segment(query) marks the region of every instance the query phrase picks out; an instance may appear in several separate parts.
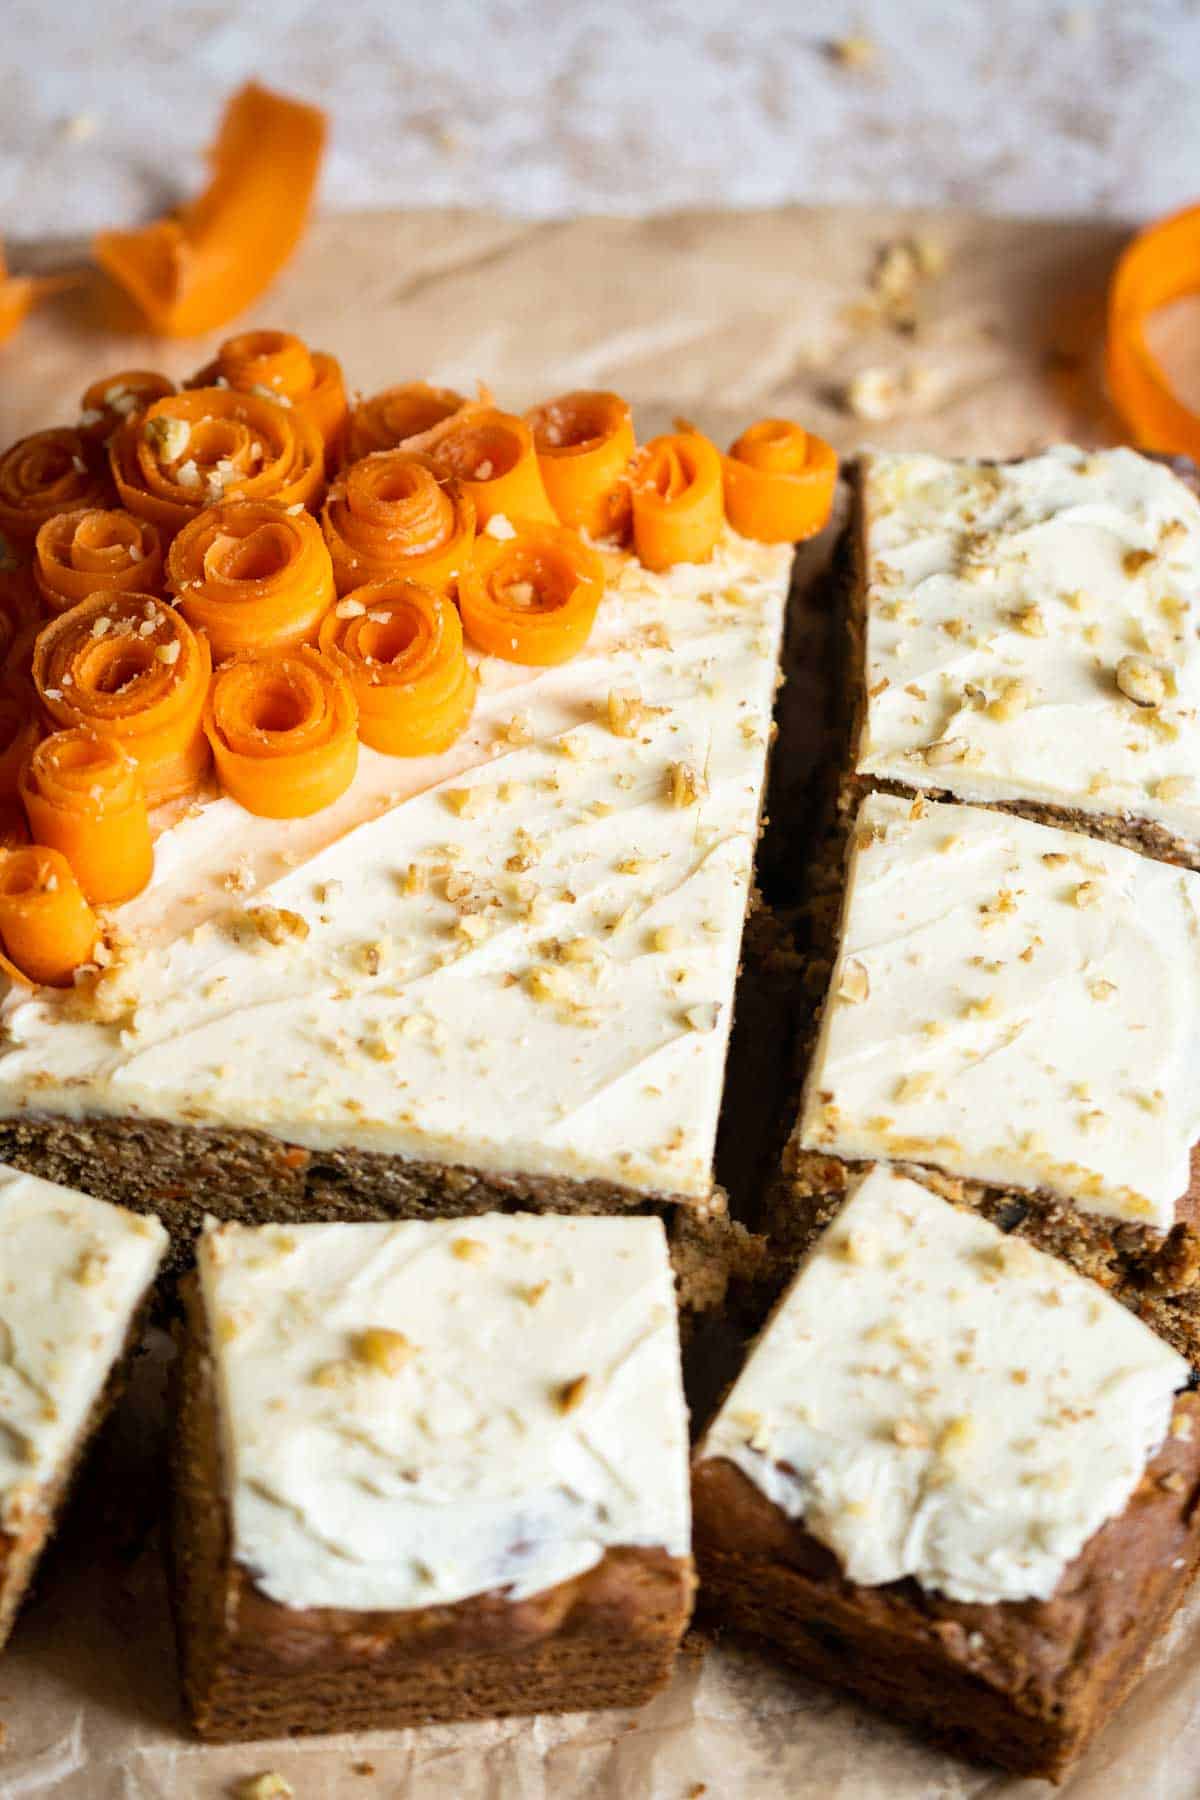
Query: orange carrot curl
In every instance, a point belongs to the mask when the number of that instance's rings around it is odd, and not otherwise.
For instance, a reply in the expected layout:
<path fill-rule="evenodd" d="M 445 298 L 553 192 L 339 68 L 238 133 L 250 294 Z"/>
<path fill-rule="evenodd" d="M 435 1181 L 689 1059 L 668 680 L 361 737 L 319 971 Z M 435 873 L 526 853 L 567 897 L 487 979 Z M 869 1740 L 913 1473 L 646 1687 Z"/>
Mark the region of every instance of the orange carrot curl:
<path fill-rule="evenodd" d="M 225 341 L 215 358 L 187 385 L 201 387 L 224 384 L 240 392 L 256 392 L 303 411 L 318 428 L 326 447 L 327 460 L 335 459 L 340 450 L 348 418 L 348 404 L 340 363 L 327 352 L 311 351 L 298 336 L 278 330 L 259 329 L 243 332 Z"/>
<path fill-rule="evenodd" d="M 318 523 L 307 512 L 292 513 L 268 501 L 234 501 L 206 510 L 185 526 L 170 546 L 167 577 L 179 609 L 194 627 L 206 633 L 215 661 L 246 650 L 287 648 L 315 640 L 318 624 L 335 599 L 332 562 Z"/>
<path fill-rule="evenodd" d="M 1153 223 L 1136 235 L 1120 254 L 1109 288 L 1106 372 L 1109 392 L 1136 444 L 1149 450 L 1200 457 L 1200 414 L 1191 395 L 1180 390 L 1152 348 L 1145 325 L 1157 311 L 1200 292 L 1200 205 L 1192 205 Z"/>
<path fill-rule="evenodd" d="M 5 953 L 0 964 L 11 976 L 30 985 L 71 986 L 76 970 L 92 960 L 98 935 L 97 923 L 67 859 L 57 850 L 37 845 L 7 850 L 0 858 L 0 937 Z"/>
<path fill-rule="evenodd" d="M 560 521 L 597 539 L 623 537 L 628 527 L 630 511 L 629 468 L 636 448 L 630 408 L 619 396 L 606 391 L 579 390 L 552 400 L 526 414 L 534 436 L 543 482 L 551 504 Z"/>
<path fill-rule="evenodd" d="M 150 594 L 97 594 L 87 598 L 43 627 L 33 649 L 33 678 L 42 708 L 54 727 L 84 727 L 115 740 L 137 763 L 148 802 L 153 805 L 191 790 L 209 762 L 202 717 L 211 670 L 210 648 L 179 613 Z"/>
<path fill-rule="evenodd" d="M 144 412 L 154 402 L 176 392 L 175 383 L 161 372 L 136 369 L 121 371 L 93 382 L 83 393 L 78 429 L 93 442 L 105 444 L 118 426 L 133 415 Z"/>
<path fill-rule="evenodd" d="M 590 635 L 604 587 L 603 566 L 598 555 L 575 533 L 561 526 L 517 521 L 514 537 L 502 540 L 485 537 L 478 538 L 474 563 L 459 579 L 458 596 L 464 627 L 470 640 L 481 650 L 509 661 L 542 666 L 562 663 L 580 651 Z"/>
<path fill-rule="evenodd" d="M 654 438 L 639 454 L 634 467 L 632 498 L 634 547 L 639 560 L 651 570 L 662 571 L 678 563 L 701 563 L 710 559 L 724 523 L 721 457 L 711 440 L 691 430 Z"/>
<path fill-rule="evenodd" d="M 65 611 L 92 593 L 160 592 L 163 566 L 162 546 L 157 526 L 122 510 L 85 508 L 56 515 L 42 525 L 35 541 L 33 576 L 45 607 L 50 614 Z"/>
<path fill-rule="evenodd" d="M 393 387 L 359 401 L 351 413 L 346 450 L 348 460 L 354 461 L 375 451 L 396 448 L 406 440 L 426 432 L 468 404 L 458 392 L 417 381 Z"/>
<path fill-rule="evenodd" d="M 512 518 L 556 520 L 547 497 L 530 428 L 523 419 L 487 406 L 470 405 L 413 441 L 410 447 L 427 455 L 439 476 L 456 479 L 474 503 L 479 526 L 498 513 Z"/>
<path fill-rule="evenodd" d="M 85 728 L 55 732 L 34 748 L 22 771 L 20 789 L 33 840 L 65 855 L 87 900 L 94 904 L 115 904 L 133 897 L 148 884 L 154 865 L 145 795 L 136 763 L 113 738 L 101 738 Z"/>
<path fill-rule="evenodd" d="M 111 439 L 109 453 L 114 478 L 124 506 L 139 516 L 153 520 L 165 533 L 173 534 L 204 508 L 222 500 L 245 499 L 272 500 L 283 506 L 313 504 L 324 482 L 324 446 L 317 428 L 304 414 L 257 395 L 224 388 L 200 388 L 156 401 L 145 414 L 129 419 Z"/>
<path fill-rule="evenodd" d="M 0 532 L 13 547 L 30 546 L 42 524 L 56 513 L 83 507 L 105 506 L 111 500 L 111 486 L 91 444 L 74 429 L 59 428 L 35 432 L 13 444 L 0 458 Z"/>
<path fill-rule="evenodd" d="M 445 587 L 469 561 L 475 528 L 474 505 L 456 482 L 441 483 L 427 459 L 398 450 L 375 453 L 351 465 L 331 490 L 323 512 L 323 527 L 332 557 L 337 590 L 343 595 L 368 582 L 398 578 L 414 579 L 436 587 Z"/>
<path fill-rule="evenodd" d="M 751 425 L 735 442 L 723 462 L 725 506 L 730 525 L 742 536 L 764 542 L 798 542 L 817 534 L 829 520 L 838 468 L 836 454 L 828 443 L 787 420 L 768 418 Z"/>
<path fill-rule="evenodd" d="M 360 739 L 375 750 L 392 755 L 431 755 L 446 750 L 463 731 L 474 704 L 476 681 L 464 651 L 462 625 L 456 608 L 446 596 L 411 580 L 366 585 L 346 597 L 326 617 L 320 633 L 320 650 L 346 674 L 358 703 Z"/>
<path fill-rule="evenodd" d="M 322 112 L 250 83 L 230 100 L 210 156 L 213 173 L 208 189 L 178 214 L 135 231 L 100 233 L 93 246 L 99 262 L 141 308 L 153 330 L 180 338 L 217 328 L 241 312 L 269 285 L 296 247 L 307 221 L 324 146 L 325 122 Z"/>
<path fill-rule="evenodd" d="M 311 647 L 291 651 L 246 654 L 230 661 L 217 671 L 211 685 L 204 723 L 223 789 L 250 812 L 266 817 L 289 818 L 314 814 L 339 797 L 352 782 L 358 759 L 358 713 L 350 683 L 338 668 Z"/>

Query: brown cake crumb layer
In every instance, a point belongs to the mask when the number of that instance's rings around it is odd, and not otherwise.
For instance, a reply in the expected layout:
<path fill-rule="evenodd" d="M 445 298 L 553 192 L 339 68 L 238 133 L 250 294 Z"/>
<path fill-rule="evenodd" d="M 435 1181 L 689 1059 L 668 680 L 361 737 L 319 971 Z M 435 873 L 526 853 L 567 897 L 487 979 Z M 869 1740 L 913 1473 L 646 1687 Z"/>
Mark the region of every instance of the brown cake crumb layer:
<path fill-rule="evenodd" d="M 1135 1685 L 1158 1638 L 1183 1598 L 1200 1562 L 1200 1397 L 1186 1394 L 1177 1403 L 1174 1434 L 1154 1458 L 1124 1511 L 1098 1531 L 1066 1570 L 1050 1600 L 968 1605 L 942 1598 L 909 1579 L 876 1587 L 857 1586 L 844 1578 L 836 1558 L 723 1458 L 699 1462 L 693 1476 L 695 1548 L 704 1603 L 729 1624 L 771 1644 L 809 1676 L 850 1690 L 895 1718 L 916 1726 L 959 1754 L 996 1763 L 1016 1774 L 1059 1779 Z"/>
<path fill-rule="evenodd" d="M 691 1610 L 694 1580 L 691 1562 L 654 1549 L 612 1548 L 592 1570 L 521 1601 L 493 1592 L 457 1603 L 404 1611 L 289 1609 L 262 1595 L 249 1573 L 233 1561 L 202 1304 L 194 1282 L 188 1284 L 188 1327 L 179 1365 L 173 1469 L 173 1591 L 186 1705 L 197 1734 L 208 1742 L 381 1728 L 549 1711 L 560 1712 L 641 1705 L 666 1683 Z"/>

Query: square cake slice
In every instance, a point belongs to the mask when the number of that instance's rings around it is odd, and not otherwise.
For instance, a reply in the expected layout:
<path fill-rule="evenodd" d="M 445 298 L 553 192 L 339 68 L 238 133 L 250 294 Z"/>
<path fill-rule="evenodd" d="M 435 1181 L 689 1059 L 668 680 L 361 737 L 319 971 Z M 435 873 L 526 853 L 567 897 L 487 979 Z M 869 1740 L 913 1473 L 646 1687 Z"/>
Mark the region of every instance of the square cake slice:
<path fill-rule="evenodd" d="M 851 736 L 849 791 L 883 783 L 1001 805 L 1114 838 L 1161 858 L 1200 867 L 1200 499 L 1169 465 L 1125 449 L 1087 451 L 1061 445 L 1029 459 L 1003 464 L 902 453 L 869 455 L 860 469 L 849 603 Z"/>
<path fill-rule="evenodd" d="M 803 1201 L 842 1184 L 838 1164 L 876 1159 L 935 1170 L 1007 1227 L 1025 1222 L 1028 1233 L 1114 1287 L 1194 1359 L 1200 1357 L 1199 1241 L 1193 1223 L 1192 1152 L 1200 1134 L 1200 876 L 1105 841 L 989 809 L 876 793 L 866 797 L 852 830 L 832 976 L 808 1066 L 799 1121 L 785 1157 L 785 1179 Z"/>
<path fill-rule="evenodd" d="M 125 1354 L 134 1347 L 144 1303 L 164 1253 L 167 1235 L 158 1221 L 0 1165 L 0 1647 L 6 1641 L 40 1555 L 62 1511 L 72 1479 L 87 1446 L 118 1393 Z"/>
<path fill-rule="evenodd" d="M 201 1239 L 182 1373 L 174 1538 L 177 1608 L 186 1697 L 197 1732 L 209 1741 L 641 1704 L 666 1680 L 692 1607 L 687 1433 L 672 1282 L 663 1227 L 658 1220 L 488 1214 L 464 1221 L 251 1228 L 211 1224 Z"/>
<path fill-rule="evenodd" d="M 695 1546 L 703 1596 L 730 1622 L 767 1640 L 812 1677 L 844 1686 L 962 1753 L 1026 1774 L 1058 1778 L 1126 1696 L 1192 1579 L 1200 1552 L 1200 1400 L 1185 1388 L 1187 1363 L 1092 1282 L 897 1172 L 879 1166 L 853 1182 L 839 1212 L 817 1237 L 698 1448 L 694 1465 Z"/>

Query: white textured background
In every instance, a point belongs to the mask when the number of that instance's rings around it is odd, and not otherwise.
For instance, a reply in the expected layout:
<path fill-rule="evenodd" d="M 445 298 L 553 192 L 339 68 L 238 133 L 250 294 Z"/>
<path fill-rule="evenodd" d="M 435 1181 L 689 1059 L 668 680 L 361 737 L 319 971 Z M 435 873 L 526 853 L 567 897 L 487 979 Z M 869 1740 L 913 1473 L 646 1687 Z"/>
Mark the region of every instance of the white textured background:
<path fill-rule="evenodd" d="M 812 199 L 972 204 L 996 211 L 1143 216 L 1192 199 L 1200 189 L 1200 0 L 850 0 L 413 0 L 0 0 L 0 226 L 14 238 L 146 219 L 199 179 L 198 156 L 227 90 L 250 73 L 326 104 L 335 123 L 322 200 L 324 207 L 467 204 L 537 215 Z M 829 43 L 862 33 L 876 46 L 870 66 L 846 70 L 829 55 Z"/>

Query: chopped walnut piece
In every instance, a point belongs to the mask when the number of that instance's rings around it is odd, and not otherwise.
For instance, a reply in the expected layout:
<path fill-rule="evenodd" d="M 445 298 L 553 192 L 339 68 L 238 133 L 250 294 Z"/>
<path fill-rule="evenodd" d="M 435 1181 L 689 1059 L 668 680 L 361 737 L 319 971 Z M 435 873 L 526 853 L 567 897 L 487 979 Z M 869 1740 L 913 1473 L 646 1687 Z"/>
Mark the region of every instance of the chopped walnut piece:
<path fill-rule="evenodd" d="M 707 792 L 707 784 L 702 774 L 691 766 L 681 762 L 673 762 L 668 765 L 667 778 L 667 791 L 670 802 L 675 808 L 685 808 L 699 803 Z"/>
<path fill-rule="evenodd" d="M 357 1361 L 383 1374 L 394 1375 L 416 1354 L 416 1348 L 402 1332 L 384 1327 L 370 1327 L 358 1334 L 354 1340 L 354 1356 Z"/>
<path fill-rule="evenodd" d="M 850 959 L 845 963 L 837 992 L 839 998 L 850 1004 L 861 1004 L 868 998 L 870 989 L 867 967 L 858 959 Z"/>
<path fill-rule="evenodd" d="M 892 1436 L 895 1442 L 902 1447 L 911 1448 L 928 1448 L 931 1443 L 931 1436 L 928 1427 L 922 1422 L 902 1417 L 893 1424 Z"/>
<path fill-rule="evenodd" d="M 1174 775 L 1159 779 L 1153 787 L 1153 795 L 1157 800 L 1168 803 L 1182 799 L 1194 789 L 1194 778 L 1187 775 Z"/>
<path fill-rule="evenodd" d="M 1161 705 L 1167 697 L 1173 684 L 1171 670 L 1149 659 L 1128 653 L 1118 661 L 1115 673 L 1116 684 L 1122 693 L 1139 706 L 1150 707 Z"/>
<path fill-rule="evenodd" d="M 1039 605 L 1034 603 L 1014 613 L 1013 621 L 1017 628 L 1026 635 L 1041 638 L 1047 636 L 1047 627 L 1044 615 Z"/>
<path fill-rule="evenodd" d="M 965 759 L 969 747 L 967 741 L 959 736 L 938 740 L 925 747 L 922 753 L 923 759 L 927 766 L 938 767 L 960 762 Z"/>
<path fill-rule="evenodd" d="M 235 1791 L 235 1800 L 292 1800 L 295 1790 L 283 1775 L 277 1771 L 267 1771 L 241 1781 Z"/>
<path fill-rule="evenodd" d="M 191 436 L 191 427 L 186 419 L 167 416 L 159 416 L 145 420 L 142 434 L 160 463 L 175 463 L 187 449 Z"/>
<path fill-rule="evenodd" d="M 1134 577 L 1144 568 L 1156 560 L 1156 552 L 1145 549 L 1129 549 L 1122 555 L 1122 568 L 1126 575 Z"/>
<path fill-rule="evenodd" d="M 501 729 L 501 735 L 505 742 L 515 747 L 527 745 L 534 741 L 534 728 L 532 716 L 527 710 L 512 716 Z"/>
<path fill-rule="evenodd" d="M 565 1415 L 575 1410 L 583 1402 L 589 1383 L 589 1378 L 585 1373 L 563 1384 L 555 1392 L 555 1404 L 558 1411 Z"/>
<path fill-rule="evenodd" d="M 243 917 L 265 942 L 278 946 L 293 940 L 302 941 L 309 936 L 309 925 L 303 916 L 291 910 L 265 906 L 250 909 Z"/>
<path fill-rule="evenodd" d="M 1085 880 L 1074 887 L 1072 898 L 1075 905 L 1080 908 L 1085 908 L 1099 903 L 1103 896 L 1103 889 L 1101 883 L 1095 880 Z"/>
<path fill-rule="evenodd" d="M 1019 716 L 1032 704 L 1033 692 L 1025 681 L 1013 678 L 1003 684 L 998 694 L 991 700 L 986 709 L 989 716 L 997 721 L 1006 722 Z"/>
<path fill-rule="evenodd" d="M 487 1260 L 489 1253 L 488 1246 L 480 1240 L 464 1237 L 452 1240 L 451 1253 L 457 1260 L 474 1263 L 481 1263 Z"/>

